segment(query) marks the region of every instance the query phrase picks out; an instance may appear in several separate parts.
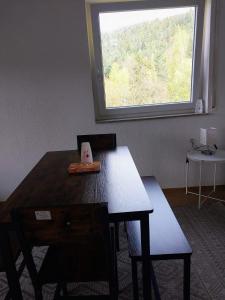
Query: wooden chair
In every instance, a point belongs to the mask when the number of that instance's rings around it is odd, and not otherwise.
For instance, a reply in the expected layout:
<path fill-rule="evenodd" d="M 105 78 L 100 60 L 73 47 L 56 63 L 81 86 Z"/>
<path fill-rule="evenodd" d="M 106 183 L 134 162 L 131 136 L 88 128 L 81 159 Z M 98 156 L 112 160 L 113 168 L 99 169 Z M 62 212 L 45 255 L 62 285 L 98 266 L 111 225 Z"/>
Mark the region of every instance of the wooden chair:
<path fill-rule="evenodd" d="M 0 272 L 2 272 L 6 273 L 7 280 L 8 282 L 9 290 L 4 299 L 7 300 L 11 298 L 13 289 L 15 289 L 15 283 L 12 274 L 15 270 L 16 275 L 17 278 L 19 278 L 24 270 L 25 264 L 24 260 L 23 259 L 16 273 L 14 265 L 16 264 L 18 258 L 21 253 L 21 249 L 17 238 L 16 233 L 12 225 L 10 224 L 6 224 L 8 225 L 1 225 L 0 228 Z M 1 210 L 5 202 L 3 202 L 1 203 L 0 204 L 0 208 Z M 8 251 L 10 250 L 12 258 L 10 261 L 10 257 Z M 10 248 L 6 247 L 5 242 L 7 242 Z M 19 290 L 20 288 L 19 284 L 18 282 Z M 14 270 L 12 270 L 12 266 L 13 268 Z M 22 297 L 22 293 L 20 296 Z"/>
<path fill-rule="evenodd" d="M 117 299 L 117 276 L 116 253 L 114 239 L 114 228 L 109 229 L 108 216 L 108 211 L 106 203 L 90 203 L 86 204 L 82 204 L 54 207 L 45 207 L 19 208 L 12 210 L 12 216 L 22 248 L 22 250 L 35 292 L 35 300 L 42 300 L 42 286 L 45 284 L 56 283 L 58 284 L 55 295 L 55 299 L 59 297 L 62 289 L 64 297 L 67 295 L 66 283 L 72 282 L 109 281 L 109 295 L 97 296 L 106 299 Z M 37 271 L 33 258 L 31 250 L 32 246 L 49 246 L 39 271 Z"/>
<path fill-rule="evenodd" d="M 81 144 L 84 142 L 89 142 L 92 150 L 93 152 L 97 151 L 106 150 L 115 149 L 117 145 L 116 138 L 116 134 L 114 133 L 110 133 L 112 134 L 104 134 L 84 135 L 79 135 L 77 136 L 77 140 L 78 150 L 81 151 Z M 116 246 L 118 252 L 120 247 L 119 244 L 119 223 L 115 223 Z"/>

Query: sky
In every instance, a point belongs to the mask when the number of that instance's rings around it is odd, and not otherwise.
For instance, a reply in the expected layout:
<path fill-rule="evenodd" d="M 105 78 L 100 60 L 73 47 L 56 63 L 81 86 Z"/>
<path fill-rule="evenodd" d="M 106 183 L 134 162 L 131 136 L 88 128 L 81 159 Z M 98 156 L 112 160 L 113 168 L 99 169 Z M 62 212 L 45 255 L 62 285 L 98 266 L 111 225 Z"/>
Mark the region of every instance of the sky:
<path fill-rule="evenodd" d="M 163 19 L 167 17 L 185 13 L 192 9 L 194 10 L 194 8 L 186 7 L 185 8 L 155 9 L 142 10 L 118 12 L 105 13 L 101 13 L 99 17 L 100 21 L 100 25 L 101 31 L 102 33 L 115 31 L 116 30 L 136 24 L 142 23 L 146 21 L 151 21 L 157 19 Z"/>

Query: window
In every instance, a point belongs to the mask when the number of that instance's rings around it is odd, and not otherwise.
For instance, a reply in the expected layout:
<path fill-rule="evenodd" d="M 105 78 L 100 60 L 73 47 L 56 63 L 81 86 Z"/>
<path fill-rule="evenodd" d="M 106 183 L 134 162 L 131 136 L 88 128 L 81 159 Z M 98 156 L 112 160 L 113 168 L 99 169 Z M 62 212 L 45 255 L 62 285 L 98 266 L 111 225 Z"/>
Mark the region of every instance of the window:
<path fill-rule="evenodd" d="M 137 2 L 91 4 L 88 29 L 90 46 L 93 87 L 96 117 L 97 121 L 133 119 L 190 114 L 194 113 L 197 99 L 203 97 L 210 88 L 210 83 L 205 87 L 202 79 L 213 72 L 204 66 L 209 63 L 209 58 L 213 54 L 204 48 L 210 49 L 211 42 L 206 46 L 205 40 L 209 35 L 206 27 L 206 23 L 211 27 L 211 22 L 205 22 L 206 15 L 211 19 L 211 0 L 150 0 Z M 209 92 L 204 102 L 207 113 Z"/>

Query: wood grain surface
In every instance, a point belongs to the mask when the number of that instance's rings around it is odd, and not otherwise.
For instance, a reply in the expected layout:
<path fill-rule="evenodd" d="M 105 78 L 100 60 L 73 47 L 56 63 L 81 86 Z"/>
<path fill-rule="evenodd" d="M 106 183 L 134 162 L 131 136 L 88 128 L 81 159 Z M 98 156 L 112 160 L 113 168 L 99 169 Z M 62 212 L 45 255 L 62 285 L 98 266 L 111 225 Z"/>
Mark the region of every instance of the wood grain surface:
<path fill-rule="evenodd" d="M 101 162 L 101 172 L 97 173 L 90 173 L 73 176 L 69 175 L 67 169 L 70 164 L 76 162 L 80 162 L 80 156 L 78 150 L 47 152 L 16 189 L 7 200 L 3 208 L 0 212 L 0 223 L 6 223 L 11 221 L 10 212 L 13 207 L 51 206 L 58 205 L 63 205 L 79 203 L 108 202 L 108 210 L 112 221 L 118 221 L 139 219 L 142 215 L 154 211 L 135 165 L 127 147 L 123 146 L 115 149 L 96 152 L 94 159 Z"/>

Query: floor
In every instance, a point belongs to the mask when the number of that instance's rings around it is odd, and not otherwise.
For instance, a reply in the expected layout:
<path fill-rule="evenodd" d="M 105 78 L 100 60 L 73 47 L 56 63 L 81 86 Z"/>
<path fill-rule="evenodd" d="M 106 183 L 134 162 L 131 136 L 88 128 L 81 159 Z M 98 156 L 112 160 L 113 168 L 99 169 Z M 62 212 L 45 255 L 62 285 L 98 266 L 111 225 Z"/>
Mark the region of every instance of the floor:
<path fill-rule="evenodd" d="M 208 200 L 201 210 L 197 209 L 198 197 L 191 195 L 185 195 L 185 189 L 166 189 L 164 192 L 178 219 L 193 249 L 192 262 L 191 287 L 191 300 L 221 300 L 225 299 L 225 266 L 223 262 L 225 261 L 225 207 L 219 203 Z M 183 266 L 182 261 L 161 261 L 159 262 L 154 262 L 154 266 L 159 283 L 162 300 L 182 300 L 182 274 Z M 130 264 L 130 260 L 127 251 L 127 244 L 124 232 L 121 229 L 121 250 L 118 255 L 119 269 L 120 295 L 119 300 L 132 300 L 132 286 Z M 83 284 L 70 285 L 69 289 L 73 294 L 77 294 L 85 292 L 92 293 L 107 292 L 107 286 L 100 283 L 87 286 Z M 34 299 L 32 287 L 28 273 L 25 271 L 21 281 L 24 297 L 25 300 L 29 300 Z M 5 276 L 1 273 L 0 280 L 0 299 L 4 299 L 4 295 L 7 290 L 7 282 Z M 44 300 L 51 299 L 56 287 L 49 285 L 44 288 Z M 45 252 L 44 248 L 43 250 L 36 250 L 34 254 L 37 265 L 39 265 Z M 220 186 L 218 190 L 217 196 L 225 198 L 225 186 Z M 139 279 L 141 282 L 141 269 L 139 265 Z M 205 187 L 205 191 L 209 192 L 209 187 Z M 143 292 L 140 288 L 140 300 Z"/>
<path fill-rule="evenodd" d="M 197 206 L 198 204 L 198 197 L 190 194 L 186 195 L 185 188 L 172 188 L 170 189 L 163 189 L 163 191 L 167 199 L 172 207 L 182 206 L 192 204 Z M 225 185 L 221 185 L 216 187 L 216 193 L 213 195 L 221 199 L 225 199 Z M 203 187 L 202 192 L 203 194 L 207 195 L 212 190 L 212 186 L 205 186 L 207 187 Z M 198 187 L 192 187 L 191 189 L 190 187 L 190 191 L 198 193 Z"/>

